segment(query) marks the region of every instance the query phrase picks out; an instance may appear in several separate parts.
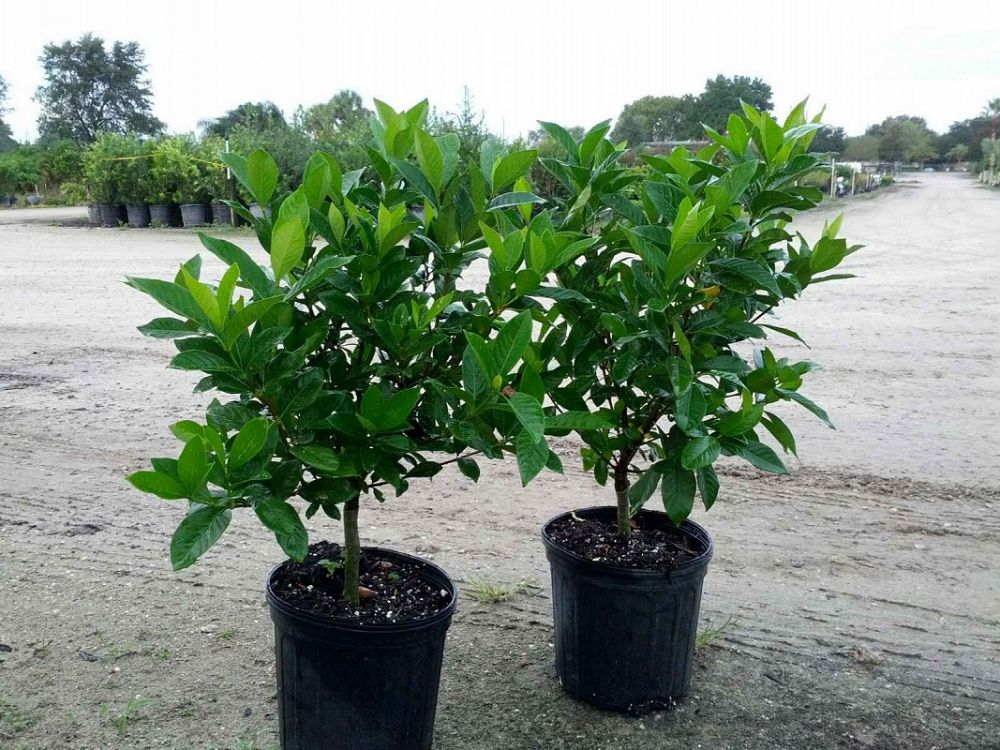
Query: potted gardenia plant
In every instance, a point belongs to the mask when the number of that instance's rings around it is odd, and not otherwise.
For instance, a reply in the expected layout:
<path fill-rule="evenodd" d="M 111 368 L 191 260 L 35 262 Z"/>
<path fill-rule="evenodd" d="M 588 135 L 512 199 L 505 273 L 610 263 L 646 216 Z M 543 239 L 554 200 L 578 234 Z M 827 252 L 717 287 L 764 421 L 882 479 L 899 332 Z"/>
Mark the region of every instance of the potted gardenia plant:
<path fill-rule="evenodd" d="M 135 487 L 169 500 L 188 500 L 189 508 L 171 540 L 170 555 L 176 570 L 194 563 L 224 533 L 235 509 L 250 508 L 289 557 L 267 579 L 267 596 L 275 626 L 282 747 L 286 749 L 430 748 L 444 637 L 457 600 L 456 588 L 442 569 L 401 552 L 361 546 L 359 517 L 362 501 L 405 492 L 413 479 L 432 477 L 451 462 L 469 478 L 479 479 L 475 456 L 525 451 L 556 469 L 556 461 L 539 448 L 541 399 L 514 393 L 519 364 L 529 349 L 537 307 L 516 300 L 514 274 L 492 268 L 489 293 L 471 291 L 458 282 L 484 245 L 481 225 L 492 208 L 525 202 L 506 189 L 532 166 L 534 152 L 486 154 L 489 169 L 504 162 L 503 179 L 487 184 L 459 163 L 457 137 L 432 138 L 423 128 L 427 101 L 400 113 L 378 101 L 377 140 L 369 152 L 376 181 L 361 183 L 361 171 L 344 175 L 333 157 L 319 152 L 310 159 L 299 189 L 276 197 L 277 165 L 264 151 L 224 157 L 245 189 L 275 218 L 253 217 L 237 203 L 230 204 L 252 222 L 269 260 L 269 271 L 240 246 L 201 234 L 201 242 L 228 267 L 215 286 L 201 281 L 199 257 L 185 263 L 173 281 L 130 277 L 127 283 L 151 296 L 174 314 L 141 326 L 145 335 L 173 339 L 179 351 L 170 366 L 207 373 L 195 390 L 218 390 L 229 397 L 211 402 L 204 422 L 183 419 L 170 429 L 185 444 L 178 458 L 153 458 L 153 468 L 128 477 Z M 295 499 L 303 501 L 307 519 L 319 512 L 343 522 L 344 543 L 309 542 Z M 555 254 L 568 240 L 550 238 Z"/>
<path fill-rule="evenodd" d="M 125 167 L 126 182 L 124 188 L 125 205 L 128 226 L 135 228 L 148 227 L 151 222 L 150 205 L 154 187 L 152 183 L 152 141 L 141 142 L 133 138 L 131 152 Z"/>
<path fill-rule="evenodd" d="M 158 227 L 168 227 L 179 223 L 179 217 L 175 216 L 177 195 L 178 175 L 183 172 L 186 161 L 184 149 L 181 145 L 182 139 L 175 137 L 165 137 L 152 142 L 151 147 L 149 182 L 149 196 L 151 223 Z"/>
<path fill-rule="evenodd" d="M 781 402 L 794 401 L 829 423 L 826 413 L 798 390 L 813 364 L 780 358 L 767 345 L 768 334 L 800 338 L 772 321 L 774 312 L 784 301 L 798 298 L 809 285 L 850 276 L 828 273 L 856 248 L 837 238 L 840 219 L 828 225 L 814 245 L 788 229 L 794 212 L 817 206 L 822 196 L 815 188 L 797 186 L 797 180 L 817 167 L 817 158 L 806 151 L 819 125 L 819 117 L 807 123 L 803 101 L 782 124 L 749 106 L 730 118 L 725 136 L 708 129 L 712 144 L 695 155 L 680 147 L 667 156 L 642 155 L 647 170 L 626 169 L 618 162 L 626 146 L 607 141 L 608 122 L 598 125 L 578 141 L 557 125 L 542 126 L 562 146 L 562 156 L 541 162 L 566 191 L 552 217 L 556 230 L 596 239 L 578 261 L 555 268 L 555 302 L 546 317 L 561 345 L 534 349 L 532 357 L 553 403 L 546 410 L 546 433 L 568 434 L 558 415 L 562 410 L 591 411 L 592 422 L 571 428 L 583 439 L 582 462 L 600 486 L 611 484 L 617 504 L 562 513 L 545 524 L 542 535 L 552 572 L 557 673 L 566 692 L 603 708 L 633 711 L 670 704 L 683 696 L 689 686 L 703 579 L 714 548 L 708 532 L 689 518 L 697 494 L 707 510 L 719 495 L 719 478 L 713 466 L 721 456 L 740 457 L 764 472 L 785 473 L 784 463 L 761 438 L 766 431 L 787 453 L 797 450 L 792 433 L 774 410 Z M 665 512 L 643 509 L 658 489 Z"/>
<path fill-rule="evenodd" d="M 225 141 L 220 136 L 208 135 L 199 143 L 197 156 L 201 161 L 201 166 L 205 174 L 205 182 L 210 200 L 210 215 L 211 223 L 218 225 L 232 225 L 232 211 L 225 202 L 229 197 L 225 166 L 219 159 L 219 155 L 223 152 Z"/>
<path fill-rule="evenodd" d="M 176 199 L 180 206 L 183 227 L 197 227 L 206 225 L 209 221 L 209 209 L 210 189 L 209 164 L 202 159 L 199 148 L 192 137 L 181 137 L 177 139 L 178 157 L 175 161 Z"/>
<path fill-rule="evenodd" d="M 113 132 L 102 135 L 88 147 L 84 157 L 84 172 L 89 191 L 97 202 L 102 226 L 115 228 L 125 217 L 122 203 L 128 179 L 129 164 L 121 157 L 128 157 L 131 153 L 130 138 Z"/>

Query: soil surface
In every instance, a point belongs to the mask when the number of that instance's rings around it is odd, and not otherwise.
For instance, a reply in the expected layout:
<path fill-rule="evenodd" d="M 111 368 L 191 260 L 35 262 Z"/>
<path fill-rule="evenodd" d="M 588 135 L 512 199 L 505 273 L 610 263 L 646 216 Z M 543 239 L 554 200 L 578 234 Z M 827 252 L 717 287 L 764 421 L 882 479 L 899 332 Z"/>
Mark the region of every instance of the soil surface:
<path fill-rule="evenodd" d="M 632 531 L 627 537 L 618 533 L 617 523 L 572 515 L 553 522 L 547 529 L 548 537 L 561 547 L 592 562 L 606 564 L 628 569 L 659 571 L 668 571 L 697 556 L 701 552 L 687 535 L 676 529 L 650 523 L 647 515 L 639 514 L 634 518 Z"/>
<path fill-rule="evenodd" d="M 273 593 L 283 601 L 297 608 L 342 622 L 372 624 L 402 624 L 422 620 L 444 610 L 452 600 L 452 593 L 428 580 L 417 565 L 391 560 L 372 551 L 364 550 L 359 564 L 360 595 L 357 608 L 343 599 L 344 579 L 340 545 L 324 541 L 311 544 L 304 562 L 288 562 L 278 572 L 273 583 Z"/>
<path fill-rule="evenodd" d="M 548 571 L 539 531 L 544 521 L 568 509 L 615 501 L 580 471 L 574 441 L 557 441 L 567 475 L 546 473 L 524 490 L 513 462 L 485 463 L 479 484 L 447 471 L 398 498 L 362 509 L 363 542 L 419 555 L 442 565 L 459 583 L 479 577 L 520 591 L 508 603 L 487 604 L 464 595 L 448 636 L 436 725 L 436 750 L 829 750 L 998 750 L 1000 743 L 1000 486 L 998 478 L 1000 281 L 1000 195 L 958 175 L 920 175 L 920 184 L 846 203 L 845 235 L 868 246 L 845 263 L 860 279 L 817 286 L 779 321 L 805 334 L 811 351 L 792 340 L 780 348 L 789 356 L 818 360 L 825 368 L 810 375 L 803 392 L 827 407 L 838 431 L 788 407 L 781 413 L 797 428 L 799 455 L 788 476 L 773 478 L 737 462 L 722 465 L 720 498 L 710 512 L 693 515 L 715 536 L 715 554 L 705 582 L 699 651 L 691 695 L 673 710 L 636 719 L 594 710 L 563 695 L 554 673 Z M 119 230 L 6 223 L 0 227 L 0 743 L 3 750 L 272 748 L 277 744 L 273 636 L 262 588 L 281 551 L 250 514 L 237 514 L 222 540 L 199 564 L 175 574 L 168 563 L 168 537 L 184 513 L 183 504 L 149 498 L 126 485 L 124 475 L 179 447 L 166 426 L 178 419 L 204 416 L 190 392 L 199 376 L 165 369 L 172 345 L 139 336 L 134 327 L 159 314 L 156 304 L 121 284 L 124 274 L 172 278 L 178 264 L 200 250 L 194 234 L 183 230 Z M 314 539 L 339 539 L 339 524 L 317 517 L 307 524 Z M 813 239 L 831 213 L 820 209 L 795 222 Z M 230 232 L 230 239 L 252 249 L 253 237 Z"/>

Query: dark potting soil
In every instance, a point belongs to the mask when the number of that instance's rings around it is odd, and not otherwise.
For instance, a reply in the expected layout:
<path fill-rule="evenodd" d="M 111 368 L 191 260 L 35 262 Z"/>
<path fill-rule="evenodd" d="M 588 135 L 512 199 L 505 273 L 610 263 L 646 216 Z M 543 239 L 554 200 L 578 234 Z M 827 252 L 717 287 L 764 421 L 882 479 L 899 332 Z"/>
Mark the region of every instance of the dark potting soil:
<path fill-rule="evenodd" d="M 633 522 L 633 531 L 626 537 L 620 536 L 616 523 L 570 515 L 553 523 L 548 529 L 548 536 L 558 545 L 586 559 L 628 569 L 669 571 L 702 553 L 699 545 L 678 529 L 653 525 L 638 515 Z"/>
<path fill-rule="evenodd" d="M 377 553 L 363 548 L 360 564 L 360 581 L 362 597 L 357 608 L 342 599 L 344 577 L 341 563 L 341 545 L 323 541 L 310 545 L 308 555 L 303 562 L 288 561 L 276 575 L 274 592 L 282 601 L 306 611 L 340 621 L 361 624 L 396 624 L 418 621 L 442 611 L 450 602 L 451 592 L 425 579 L 417 565 L 383 558 Z"/>

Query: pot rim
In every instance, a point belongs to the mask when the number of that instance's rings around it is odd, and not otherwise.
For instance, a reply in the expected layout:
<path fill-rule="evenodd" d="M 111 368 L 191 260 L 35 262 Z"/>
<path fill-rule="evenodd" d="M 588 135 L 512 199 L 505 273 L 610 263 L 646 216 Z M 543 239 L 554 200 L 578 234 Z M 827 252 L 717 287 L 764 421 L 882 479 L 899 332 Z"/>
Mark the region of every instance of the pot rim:
<path fill-rule="evenodd" d="M 364 546 L 362 552 L 374 552 L 419 565 L 442 579 L 451 596 L 446 606 L 440 611 L 423 619 L 402 623 L 391 623 L 361 624 L 345 622 L 311 612 L 291 604 L 282 599 L 273 587 L 277 573 L 290 561 L 286 560 L 274 566 L 268 574 L 265 590 L 266 599 L 271 606 L 292 617 L 341 632 L 352 633 L 377 633 L 381 634 L 406 633 L 429 629 L 452 617 L 458 607 L 459 589 L 450 576 L 439 566 L 422 558 L 392 549 L 376 546 Z"/>
<path fill-rule="evenodd" d="M 687 536 L 705 547 L 703 551 L 698 555 L 669 570 L 651 570 L 625 567 L 605 562 L 596 562 L 563 547 L 550 537 L 549 529 L 552 524 L 573 514 L 594 513 L 611 513 L 615 511 L 615 506 L 604 505 L 573 509 L 557 514 L 546 521 L 542 527 L 542 541 L 547 550 L 562 557 L 568 561 L 589 568 L 595 572 L 604 572 L 616 574 L 624 574 L 631 578 L 653 579 L 668 578 L 688 571 L 707 566 L 714 554 L 714 541 L 707 529 L 691 519 L 686 519 L 678 528 Z M 672 523 L 664 512 L 642 508 L 639 513 L 661 517 Z"/>

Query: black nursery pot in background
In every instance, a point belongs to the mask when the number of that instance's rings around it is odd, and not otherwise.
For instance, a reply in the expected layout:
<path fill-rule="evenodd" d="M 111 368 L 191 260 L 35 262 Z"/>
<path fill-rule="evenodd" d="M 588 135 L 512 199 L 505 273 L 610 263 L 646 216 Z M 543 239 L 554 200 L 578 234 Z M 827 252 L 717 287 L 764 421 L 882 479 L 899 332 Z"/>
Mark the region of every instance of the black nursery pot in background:
<path fill-rule="evenodd" d="M 208 209 L 205 204 L 197 203 L 191 203 L 187 204 L 181 204 L 180 209 L 184 227 L 194 227 L 203 226 L 208 223 Z"/>
<path fill-rule="evenodd" d="M 153 204 L 149 206 L 152 226 L 163 227 L 167 227 L 171 226 L 172 220 L 172 208 L 171 204 Z"/>
<path fill-rule="evenodd" d="M 266 594 L 274 624 L 281 746 L 283 750 L 430 750 L 446 632 L 457 603 L 457 589 L 443 570 L 419 558 L 386 549 L 365 547 L 364 554 L 376 554 L 380 559 L 419 566 L 428 581 L 450 594 L 447 608 L 429 617 L 410 623 L 368 625 L 340 622 L 292 606 L 282 600 L 274 589 L 282 566 L 276 567 L 269 577 Z"/>
<path fill-rule="evenodd" d="M 556 544 L 548 533 L 553 524 L 572 515 L 568 513 L 553 518 L 543 527 L 542 538 L 551 567 L 557 673 L 564 689 L 573 697 L 608 710 L 637 712 L 669 706 L 685 695 L 690 684 L 703 580 L 713 553 L 713 543 L 706 529 L 689 520 L 678 527 L 700 553 L 670 571 L 628 569 L 586 559 Z M 597 507 L 573 511 L 578 518 L 603 520 L 615 524 L 615 507 Z M 672 525 L 665 513 L 642 510 L 640 522 L 665 528 Z"/>
<path fill-rule="evenodd" d="M 145 204 L 134 205 L 126 204 L 127 220 L 128 226 L 138 228 L 148 227 L 151 222 L 150 207 Z"/>
<path fill-rule="evenodd" d="M 223 203 L 216 202 L 211 204 L 211 217 L 213 225 L 232 225 L 232 212 L 229 206 Z"/>
<path fill-rule="evenodd" d="M 98 204 L 102 226 L 107 227 L 117 227 L 121 221 L 125 218 L 123 207 L 115 204 Z"/>

